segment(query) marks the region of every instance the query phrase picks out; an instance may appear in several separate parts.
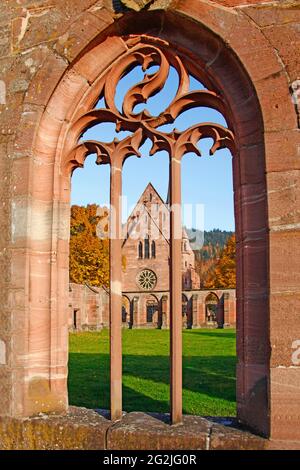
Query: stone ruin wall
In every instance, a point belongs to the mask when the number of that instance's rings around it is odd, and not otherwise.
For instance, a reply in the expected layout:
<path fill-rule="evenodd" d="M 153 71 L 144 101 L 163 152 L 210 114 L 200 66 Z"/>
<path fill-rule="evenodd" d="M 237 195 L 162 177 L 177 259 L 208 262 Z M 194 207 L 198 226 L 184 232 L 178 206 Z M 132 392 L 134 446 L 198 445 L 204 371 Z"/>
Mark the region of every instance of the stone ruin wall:
<path fill-rule="evenodd" d="M 58 193 L 52 179 L 45 178 L 45 167 L 54 169 L 47 156 L 57 145 L 56 134 L 66 116 L 65 103 L 90 84 L 88 77 L 97 73 L 81 56 L 85 48 L 89 49 L 103 37 L 108 27 L 112 33 L 109 39 L 109 54 L 101 56 L 102 63 L 107 64 L 114 58 L 114 52 L 127 47 L 117 35 L 121 32 L 130 32 L 133 26 L 143 31 L 146 13 L 114 12 L 111 1 L 101 0 L 2 0 L 0 7 L 0 206 L 0 408 L 8 416 L 16 418 L 37 413 L 46 404 L 45 409 L 66 410 L 65 385 L 57 383 L 51 392 L 45 389 L 45 383 L 25 381 L 24 369 L 35 370 L 26 364 L 29 324 L 35 324 L 30 333 L 33 350 L 40 353 L 38 336 L 56 326 L 48 316 L 48 306 L 55 292 L 46 274 L 49 266 L 55 266 L 57 252 L 51 250 L 48 230 L 69 232 L 64 226 L 55 226 L 53 198 Z M 299 313 L 300 307 L 300 239 L 299 90 L 299 28 L 300 16 L 298 0 L 213 0 L 156 0 L 148 8 L 161 19 L 160 32 L 171 19 L 174 33 L 181 31 L 185 17 L 192 20 L 191 34 L 195 34 L 200 25 L 217 36 L 237 57 L 247 72 L 259 100 L 263 121 L 262 133 L 265 161 L 255 158 L 263 149 L 253 144 L 240 149 L 253 156 L 238 169 L 241 182 L 236 198 L 252 199 L 253 215 L 249 211 L 241 229 L 244 234 L 263 227 L 267 217 L 268 234 L 267 261 L 264 255 L 265 245 L 250 243 L 245 266 L 247 278 L 243 280 L 243 294 L 255 289 L 257 293 L 263 284 L 268 286 L 267 297 L 246 300 L 238 290 L 238 295 L 244 323 L 239 326 L 248 335 L 238 345 L 239 364 L 238 375 L 248 374 L 246 381 L 239 381 L 238 393 L 240 417 L 272 438 L 287 441 L 300 441 L 299 367 L 291 363 L 292 345 L 300 335 Z M 71 71 L 60 85 L 61 100 L 52 110 L 49 101 L 67 70 Z M 268 316 L 249 321 L 249 312 L 268 311 Z M 244 117 L 250 136 L 254 121 L 248 114 L 249 102 Z M 42 132 L 46 144 L 41 148 L 35 148 L 35 136 Z M 208 56 L 207 61 L 216 72 L 219 55 Z M 260 416 L 251 399 L 251 390 L 258 393 Z M 258 177 L 265 174 L 267 193 L 260 200 L 260 188 L 266 188 Z M 224 77 L 238 93 L 237 83 L 229 76 Z M 48 118 L 48 127 L 41 129 L 41 116 Z M 59 250 L 67 250 L 67 240 L 60 240 Z M 38 287 L 33 293 L 31 281 L 39 279 Z M 186 48 L 193 47 L 193 43 L 186 39 Z M 262 208 L 267 200 L 267 215 Z M 242 221 L 241 214 L 236 213 L 237 221 Z M 250 261 L 255 254 L 256 266 Z M 263 403 L 267 403 L 267 415 Z M 271 393 L 264 395 L 265 388 Z"/>
<path fill-rule="evenodd" d="M 236 323 L 236 293 L 234 289 L 217 289 L 213 290 L 197 290 L 183 291 L 183 295 L 188 299 L 188 309 L 192 311 L 192 323 L 187 325 L 183 319 L 183 327 L 194 328 L 201 328 L 209 326 L 214 327 L 235 327 Z M 68 326 L 70 331 L 100 330 L 109 326 L 109 295 L 108 291 L 102 288 L 97 288 L 85 285 L 70 283 L 69 296 Z M 169 328 L 170 324 L 169 292 L 158 292 L 123 292 L 126 299 L 127 317 L 127 321 L 123 323 L 123 327 L 142 328 L 149 328 L 158 327 Z M 207 324 L 206 317 L 206 298 L 210 293 L 214 293 L 218 297 L 217 314 L 218 322 L 213 325 Z M 146 318 L 146 305 L 149 297 L 153 297 L 157 302 L 158 310 L 163 312 L 165 317 L 162 325 L 158 324 L 157 315 L 151 324 L 147 323 Z M 135 302 L 136 314 L 131 325 L 129 317 L 133 302 Z"/>

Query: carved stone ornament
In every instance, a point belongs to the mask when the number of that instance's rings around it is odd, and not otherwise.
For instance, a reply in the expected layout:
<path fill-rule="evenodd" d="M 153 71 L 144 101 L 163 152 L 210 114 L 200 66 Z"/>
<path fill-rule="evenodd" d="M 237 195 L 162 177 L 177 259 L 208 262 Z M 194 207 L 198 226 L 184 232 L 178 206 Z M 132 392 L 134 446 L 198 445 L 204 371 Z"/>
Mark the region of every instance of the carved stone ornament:
<path fill-rule="evenodd" d="M 137 283 L 138 287 L 144 290 L 153 290 L 155 287 L 157 282 L 157 278 L 155 273 L 151 270 L 147 269 L 144 269 L 138 274 L 137 279 Z"/>
<path fill-rule="evenodd" d="M 148 5 L 154 2 L 152 1 L 154 0 L 119 0 L 125 7 L 131 10 L 137 11 L 141 11 L 143 9 Z"/>
<path fill-rule="evenodd" d="M 195 66 L 185 58 L 166 46 L 165 42 L 156 40 L 151 44 L 151 38 L 143 36 L 139 39 L 132 38 L 132 48 L 113 64 L 101 80 L 99 99 L 104 98 L 105 108 L 94 108 L 84 114 L 73 124 L 72 133 L 76 137 L 78 142 L 67 155 L 65 162 L 70 172 L 77 167 L 82 167 L 85 159 L 89 154 L 97 154 L 97 164 L 110 164 L 115 167 L 121 168 L 126 158 L 133 155 L 140 157 L 139 149 L 148 138 L 152 141 L 151 155 L 163 150 L 167 151 L 171 157 L 180 161 L 183 155 L 193 151 L 196 155 L 201 156 L 197 143 L 202 138 L 212 138 L 213 142 L 210 151 L 211 156 L 219 149 L 227 147 L 234 153 L 234 136 L 231 130 L 219 124 L 209 122 L 205 122 L 194 125 L 183 131 L 174 130 L 170 132 L 165 132 L 159 128 L 164 125 L 174 123 L 177 118 L 186 111 L 195 108 L 199 108 L 199 116 L 201 116 L 200 107 L 207 107 L 212 108 L 224 115 L 228 108 L 222 97 L 216 92 L 208 89 L 190 90 L 190 75 L 196 77 Z M 146 103 L 149 98 L 154 96 L 163 89 L 169 74 L 170 66 L 176 70 L 179 78 L 179 82 L 175 97 L 169 104 L 164 111 L 157 116 L 151 115 L 148 110 L 136 113 L 134 108 L 141 103 Z M 121 140 L 115 139 L 111 143 L 106 143 L 93 140 L 79 141 L 85 130 L 104 122 L 110 122 L 115 123 L 117 132 L 122 131 L 129 131 L 130 135 Z M 115 100 L 117 85 L 122 78 L 137 66 L 141 66 L 145 74 L 143 80 L 128 90 L 123 101 L 122 110 L 118 109 Z M 156 72 L 146 74 L 147 70 L 153 66 L 159 66 Z"/>

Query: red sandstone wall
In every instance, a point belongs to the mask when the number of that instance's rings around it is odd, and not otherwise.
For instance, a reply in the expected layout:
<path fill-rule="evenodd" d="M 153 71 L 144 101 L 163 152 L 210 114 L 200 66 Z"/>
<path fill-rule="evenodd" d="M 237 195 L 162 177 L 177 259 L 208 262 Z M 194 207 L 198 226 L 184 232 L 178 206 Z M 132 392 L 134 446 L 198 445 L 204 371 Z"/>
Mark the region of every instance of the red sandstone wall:
<path fill-rule="evenodd" d="M 107 303 L 108 294 L 102 289 L 93 288 L 86 285 L 81 285 L 72 283 L 70 284 L 69 299 L 69 315 L 68 324 L 70 329 L 74 329 L 74 311 L 76 311 L 76 330 L 93 329 L 98 329 L 102 328 L 105 320 L 105 325 L 107 325 L 108 313 L 108 301 Z"/>
<path fill-rule="evenodd" d="M 6 86 L 6 103 L 0 105 L 0 170 L 1 174 L 0 197 L 0 336 L 5 352 L 1 358 L 0 375 L 1 380 L 0 409 L 11 415 L 18 416 L 35 411 L 34 404 L 49 403 L 49 409 L 64 408 L 66 400 L 55 400 L 47 389 L 41 402 L 34 385 L 30 390 L 32 400 L 29 408 L 24 400 L 24 358 L 28 357 L 28 329 L 33 323 L 40 335 L 30 334 L 32 352 L 39 355 L 48 344 L 52 325 L 47 310 L 52 294 L 44 274 L 50 265 L 55 263 L 56 252 L 51 252 L 44 230 L 51 222 L 53 182 L 40 179 L 40 186 L 33 191 L 31 168 L 33 155 L 46 158 L 46 150 L 33 148 L 33 138 L 46 105 L 64 72 L 90 42 L 122 16 L 113 14 L 111 2 L 90 0 L 15 1 L 3 0 L 0 5 L 0 78 Z M 255 269 L 244 281 L 244 288 L 250 290 L 263 281 L 270 286 L 270 297 L 243 303 L 243 313 L 258 311 L 269 301 L 270 307 L 270 321 L 261 319 L 261 329 L 270 332 L 269 344 L 261 346 L 260 340 L 238 345 L 244 364 L 251 364 L 258 356 L 263 363 L 271 350 L 270 386 L 272 401 L 270 405 L 272 437 L 288 439 L 300 439 L 299 421 L 300 397 L 291 393 L 299 387 L 298 367 L 291 366 L 291 345 L 300 335 L 299 315 L 300 305 L 299 287 L 300 283 L 299 193 L 300 183 L 298 116 L 291 100 L 290 88 L 299 77 L 299 24 L 300 18 L 299 1 L 217 0 L 213 2 L 198 0 L 168 2 L 161 0 L 152 4 L 151 9 L 164 8 L 171 16 L 174 12 L 191 17 L 196 25 L 196 20 L 215 32 L 238 56 L 250 77 L 260 101 L 264 123 L 264 141 L 266 152 L 266 164 L 262 171 L 267 174 L 268 206 L 268 225 L 270 229 L 270 246 L 268 263 L 269 279 L 258 280 Z M 261 189 L 256 178 L 258 168 L 264 163 L 256 159 L 257 149 L 253 146 L 253 158 L 240 168 L 241 181 L 252 179 L 252 183 L 241 197 L 253 199 Z M 81 69 L 73 67 L 73 93 L 87 86 L 86 71 L 82 62 Z M 38 238 L 29 243 L 27 230 L 32 216 L 36 224 L 43 214 L 42 231 L 37 223 Z M 260 259 L 261 247 L 249 244 L 247 263 L 255 254 L 259 268 L 265 260 Z M 110 38 L 109 58 L 102 54 L 102 61 L 110 61 L 114 50 L 123 47 L 117 38 Z M 258 364 L 244 384 L 249 392 L 261 372 Z M 44 129 L 48 148 L 54 145 L 52 138 L 57 123 L 53 116 L 52 130 Z M 33 302 L 29 274 L 41 280 Z M 254 331 L 252 323 L 248 322 L 240 327 L 250 333 L 253 340 L 261 331 Z M 254 218 L 243 222 L 246 230 L 262 222 Z M 63 99 L 55 110 L 56 119 L 63 115 Z M 29 264 L 29 253 L 33 245 L 36 251 Z M 32 196 L 38 203 L 31 209 Z M 67 249 L 67 241 L 63 240 L 60 245 Z M 242 396 L 245 390 L 240 388 L 237 395 Z M 255 208 L 262 202 L 255 200 Z M 250 118 L 245 112 L 245 121 Z M 28 318 L 29 308 L 32 316 Z"/>

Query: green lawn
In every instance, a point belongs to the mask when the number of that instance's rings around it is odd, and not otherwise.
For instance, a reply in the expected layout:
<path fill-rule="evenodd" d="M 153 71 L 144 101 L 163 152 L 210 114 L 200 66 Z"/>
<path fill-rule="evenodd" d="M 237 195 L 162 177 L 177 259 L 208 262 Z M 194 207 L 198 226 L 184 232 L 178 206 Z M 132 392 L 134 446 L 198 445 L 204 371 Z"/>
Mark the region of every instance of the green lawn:
<path fill-rule="evenodd" d="M 190 414 L 224 416 L 235 416 L 235 368 L 236 364 L 235 347 L 235 330 L 214 330 L 203 329 L 199 330 L 183 330 L 183 403 L 184 413 Z M 127 411 L 146 411 L 169 412 L 169 330 L 150 330 L 123 330 L 123 409 Z M 70 404 L 92 408 L 109 408 L 109 342 L 108 329 L 100 332 L 70 333 L 69 385 L 69 394 Z"/>

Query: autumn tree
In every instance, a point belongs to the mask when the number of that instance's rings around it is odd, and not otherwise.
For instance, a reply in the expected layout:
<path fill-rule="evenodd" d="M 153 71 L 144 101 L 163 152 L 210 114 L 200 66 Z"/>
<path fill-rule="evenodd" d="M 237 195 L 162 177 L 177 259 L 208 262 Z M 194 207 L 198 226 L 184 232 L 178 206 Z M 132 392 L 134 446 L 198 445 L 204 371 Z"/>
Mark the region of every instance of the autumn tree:
<path fill-rule="evenodd" d="M 235 235 L 233 235 L 228 239 L 226 244 L 221 252 L 220 256 L 215 265 L 210 271 L 207 277 L 204 288 L 236 288 L 236 248 Z"/>
<path fill-rule="evenodd" d="M 103 225 L 103 220 L 108 214 L 100 210 L 96 204 L 92 204 L 85 207 L 74 205 L 71 208 L 70 243 L 70 281 L 78 284 L 87 283 L 94 286 L 104 286 L 108 287 L 109 281 L 109 240 L 100 238 L 98 235 L 97 226 Z"/>
<path fill-rule="evenodd" d="M 190 238 L 191 244 L 194 250 L 195 258 L 195 268 L 200 278 L 200 288 L 206 288 L 208 280 L 209 280 L 213 277 L 215 269 L 220 257 L 222 251 L 229 237 L 233 235 L 233 231 L 228 231 L 217 229 L 201 232 L 199 230 L 186 228 L 186 230 Z M 199 247 L 199 240 L 203 239 L 203 246 Z"/>
<path fill-rule="evenodd" d="M 207 280 L 211 273 L 214 269 L 219 257 L 222 250 L 217 242 L 215 246 L 210 243 L 203 246 L 202 249 L 195 253 L 195 267 L 196 271 L 199 275 L 200 279 L 200 284 L 201 288 L 205 288 Z"/>

